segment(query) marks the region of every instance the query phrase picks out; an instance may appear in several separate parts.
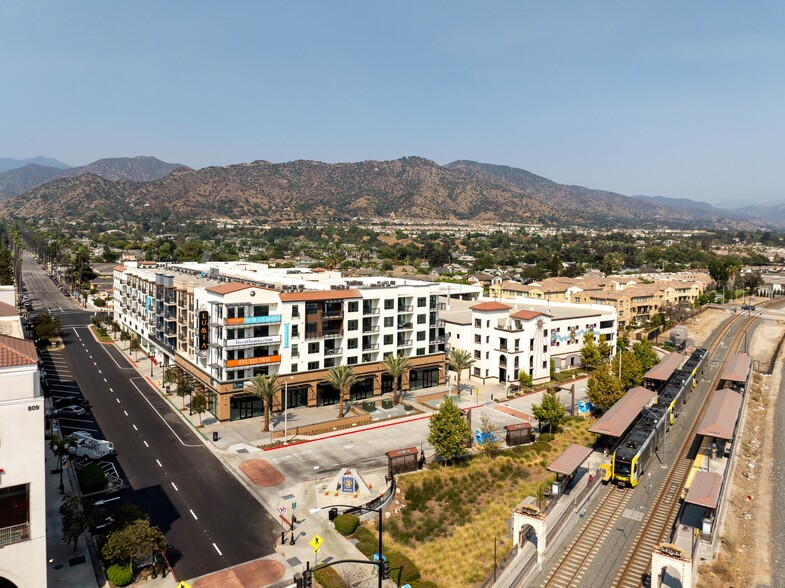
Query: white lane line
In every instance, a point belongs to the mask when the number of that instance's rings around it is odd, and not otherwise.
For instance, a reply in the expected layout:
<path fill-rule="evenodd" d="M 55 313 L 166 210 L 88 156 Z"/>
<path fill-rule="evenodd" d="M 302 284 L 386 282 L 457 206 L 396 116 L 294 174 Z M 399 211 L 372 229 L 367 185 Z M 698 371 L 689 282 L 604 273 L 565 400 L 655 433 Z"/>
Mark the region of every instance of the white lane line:
<path fill-rule="evenodd" d="M 116 402 L 119 403 L 120 403 L 120 402 L 119 398 L 116 398 Z"/>
<path fill-rule="evenodd" d="M 102 372 L 99 368 L 98 373 L 101 374 L 102 374 Z"/>
<path fill-rule="evenodd" d="M 192 509 L 189 509 L 189 511 L 195 520 L 198 520 L 198 518 Z"/>
<path fill-rule="evenodd" d="M 95 362 L 94 361 L 94 366 L 98 367 L 97 366 L 97 363 Z"/>
<path fill-rule="evenodd" d="M 144 445 L 148 448 L 149 448 L 149 446 L 147 442 L 143 440 Z"/>
<path fill-rule="evenodd" d="M 163 415 L 159 412 L 133 380 L 144 378 L 130 378 L 129 380 L 133 386 L 137 389 L 138 392 L 156 413 L 162 421 L 163 421 L 173 434 L 184 447 L 203 447 L 202 443 L 196 444 L 189 444 L 185 443 L 166 420 Z"/>
<path fill-rule="evenodd" d="M 179 490 L 173 481 L 172 483 L 171 481 L 171 484 L 175 490 L 175 491 L 179 492 Z"/>
<path fill-rule="evenodd" d="M 213 546 L 219 555 L 220 556 L 222 556 L 222 553 L 215 543 L 212 543 Z"/>
<path fill-rule="evenodd" d="M 162 468 L 163 467 L 161 463 L 157 458 L 156 461 L 156 462 L 159 466 L 160 467 Z"/>
<path fill-rule="evenodd" d="M 110 393 L 113 393 L 113 389 L 110 387 L 109 389 Z"/>
<path fill-rule="evenodd" d="M 108 383 L 106 378 L 103 378 L 104 382 L 107 383 Z"/>
<path fill-rule="evenodd" d="M 124 412 L 125 416 L 129 416 L 127 412 L 127 411 L 124 410 Z"/>
<path fill-rule="evenodd" d="M 135 431 L 138 431 L 138 429 L 136 425 L 134 424 L 132 425 Z"/>

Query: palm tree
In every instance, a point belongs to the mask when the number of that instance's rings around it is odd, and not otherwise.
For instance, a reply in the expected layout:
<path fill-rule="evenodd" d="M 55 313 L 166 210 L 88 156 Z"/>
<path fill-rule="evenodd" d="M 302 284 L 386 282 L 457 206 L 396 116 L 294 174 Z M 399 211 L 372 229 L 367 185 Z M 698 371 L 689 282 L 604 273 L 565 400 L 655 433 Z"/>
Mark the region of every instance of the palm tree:
<path fill-rule="evenodd" d="M 359 377 L 353 373 L 352 368 L 346 365 L 340 365 L 331 368 L 326 378 L 327 383 L 339 390 L 339 413 L 338 418 L 344 418 L 344 402 L 346 394 L 355 383 L 359 382 Z"/>
<path fill-rule="evenodd" d="M 386 371 L 394 378 L 393 399 L 393 404 L 396 405 L 400 402 L 398 396 L 400 379 L 403 374 L 407 373 L 410 367 L 408 359 L 404 356 L 396 356 L 392 354 L 388 354 L 384 359 L 384 364 Z"/>
<path fill-rule="evenodd" d="M 471 368 L 475 361 L 468 350 L 452 348 L 447 358 L 447 362 L 450 368 L 454 371 L 456 371 L 457 391 L 460 397 L 461 385 L 461 374 L 463 370 Z"/>
<path fill-rule="evenodd" d="M 274 395 L 280 391 L 280 385 L 277 381 L 277 374 L 268 376 L 260 375 L 255 376 L 251 381 L 250 387 L 250 391 L 262 400 L 264 408 L 264 432 L 269 432 L 270 412 L 270 401 Z"/>

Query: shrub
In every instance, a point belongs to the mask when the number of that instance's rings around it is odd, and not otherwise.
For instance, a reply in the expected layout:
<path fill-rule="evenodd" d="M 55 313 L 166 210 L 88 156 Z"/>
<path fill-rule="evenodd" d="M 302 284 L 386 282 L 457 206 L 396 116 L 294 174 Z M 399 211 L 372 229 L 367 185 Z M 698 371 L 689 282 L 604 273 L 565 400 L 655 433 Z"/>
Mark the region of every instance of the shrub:
<path fill-rule="evenodd" d="M 539 436 L 538 440 L 544 443 L 548 443 L 552 442 L 555 437 L 552 433 L 544 433 Z"/>
<path fill-rule="evenodd" d="M 106 303 L 104 299 L 100 297 L 95 297 L 93 303 L 96 307 L 105 307 Z"/>
<path fill-rule="evenodd" d="M 357 516 L 349 514 L 344 514 L 335 518 L 334 525 L 338 532 L 345 536 L 352 535 L 356 530 L 359 525 L 360 520 Z"/>
<path fill-rule="evenodd" d="M 349 588 L 349 586 L 333 568 L 329 567 L 318 570 L 314 572 L 314 576 L 317 582 L 324 588 Z"/>
<path fill-rule="evenodd" d="M 359 526 L 353 535 L 353 538 L 359 540 L 356 545 L 357 549 L 367 557 L 371 558 L 374 554 L 378 552 L 378 535 L 372 532 L 371 530 L 364 526 Z"/>
<path fill-rule="evenodd" d="M 88 494 L 99 491 L 105 488 L 106 484 L 106 477 L 104 472 L 98 464 L 87 464 L 79 469 L 77 475 L 78 481 L 83 494 Z"/>
<path fill-rule="evenodd" d="M 391 576 L 397 580 L 398 578 L 398 569 L 402 567 L 401 575 L 400 578 L 402 583 L 407 583 L 416 580 L 420 577 L 420 570 L 410 559 L 401 553 L 392 551 L 385 554 L 390 564 Z"/>
<path fill-rule="evenodd" d="M 129 564 L 113 564 L 106 570 L 108 579 L 114 586 L 122 587 L 132 583 L 134 579 L 133 573 Z"/>

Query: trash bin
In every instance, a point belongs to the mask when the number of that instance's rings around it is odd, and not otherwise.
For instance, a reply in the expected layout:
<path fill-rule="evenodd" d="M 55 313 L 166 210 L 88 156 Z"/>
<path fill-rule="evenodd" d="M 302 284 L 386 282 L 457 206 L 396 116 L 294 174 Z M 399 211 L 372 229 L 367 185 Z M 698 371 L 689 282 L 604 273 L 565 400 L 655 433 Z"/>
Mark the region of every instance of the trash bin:
<path fill-rule="evenodd" d="M 212 432 L 213 442 L 217 442 L 219 439 L 219 433 L 216 431 Z"/>
<path fill-rule="evenodd" d="M 333 507 L 329 509 L 328 514 L 329 521 L 334 521 L 338 516 L 338 509 L 335 507 Z"/>

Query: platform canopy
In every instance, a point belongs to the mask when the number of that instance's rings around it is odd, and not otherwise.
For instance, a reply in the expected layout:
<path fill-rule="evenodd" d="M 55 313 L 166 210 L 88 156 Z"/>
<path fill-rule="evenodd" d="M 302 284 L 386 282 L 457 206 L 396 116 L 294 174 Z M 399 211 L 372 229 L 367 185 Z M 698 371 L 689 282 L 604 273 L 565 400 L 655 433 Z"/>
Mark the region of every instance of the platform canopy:
<path fill-rule="evenodd" d="M 653 391 L 640 386 L 631 389 L 608 410 L 588 431 L 595 433 L 615 437 L 621 437 L 638 416 L 644 406 L 648 404 L 654 395 Z"/>
<path fill-rule="evenodd" d="M 695 474 L 689 490 L 684 502 L 691 504 L 711 509 L 716 509 L 718 502 L 723 478 L 722 474 L 700 471 Z"/>
<path fill-rule="evenodd" d="M 549 465 L 546 469 L 552 472 L 565 475 L 572 475 L 589 456 L 593 449 L 581 445 L 573 444 L 566 449 L 554 462 Z"/>
<path fill-rule="evenodd" d="M 742 401 L 742 394 L 733 390 L 725 388 L 714 392 L 709 406 L 701 423 L 697 433 L 704 436 L 727 440 L 732 440 Z"/>
<path fill-rule="evenodd" d="M 678 352 L 672 352 L 663 357 L 659 363 L 651 368 L 644 376 L 644 379 L 663 381 L 668 380 L 675 370 L 678 369 L 681 364 L 685 359 L 684 355 Z"/>
<path fill-rule="evenodd" d="M 743 383 L 745 383 L 750 372 L 751 360 L 751 356 L 741 353 L 739 353 L 729 359 L 721 376 L 721 380 Z"/>

